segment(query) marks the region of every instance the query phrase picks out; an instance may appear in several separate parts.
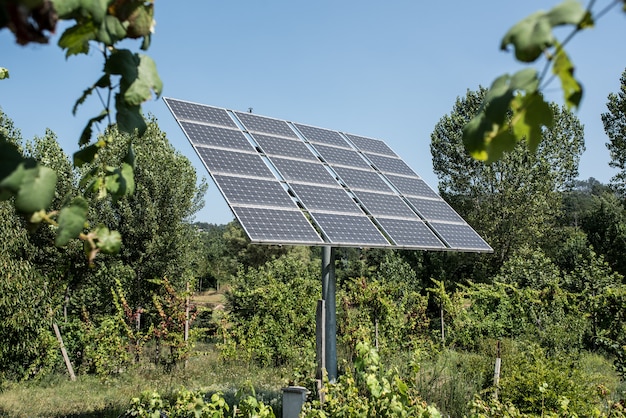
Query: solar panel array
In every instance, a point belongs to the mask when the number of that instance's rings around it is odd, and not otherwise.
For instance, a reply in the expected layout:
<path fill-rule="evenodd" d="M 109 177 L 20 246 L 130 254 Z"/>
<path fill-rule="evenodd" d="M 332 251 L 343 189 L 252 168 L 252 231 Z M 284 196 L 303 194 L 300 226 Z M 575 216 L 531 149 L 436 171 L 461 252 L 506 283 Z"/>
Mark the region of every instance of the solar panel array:
<path fill-rule="evenodd" d="M 257 243 L 373 247 L 484 252 L 492 251 L 491 247 L 393 151 L 383 141 L 287 121 L 169 98 L 164 98 L 165 102 L 206 167 L 238 220 L 252 241 Z"/>

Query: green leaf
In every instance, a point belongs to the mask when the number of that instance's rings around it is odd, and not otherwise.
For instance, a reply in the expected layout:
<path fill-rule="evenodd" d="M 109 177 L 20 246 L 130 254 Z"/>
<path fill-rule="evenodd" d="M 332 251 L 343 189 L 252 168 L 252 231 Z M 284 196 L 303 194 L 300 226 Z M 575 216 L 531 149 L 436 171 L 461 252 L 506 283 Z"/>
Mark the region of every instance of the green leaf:
<path fill-rule="evenodd" d="M 54 198 L 57 176 L 55 171 L 47 167 L 37 165 L 34 167 L 26 169 L 25 168 L 20 187 L 16 195 L 15 206 L 18 211 L 25 213 L 32 213 L 48 207 Z"/>
<path fill-rule="evenodd" d="M 108 114 L 108 110 L 104 109 L 101 114 L 95 117 L 91 118 L 83 130 L 79 139 L 79 147 L 87 144 L 90 142 L 92 134 L 92 127 L 94 123 L 101 122 Z"/>
<path fill-rule="evenodd" d="M 582 86 L 580 84 L 574 77 L 574 67 L 564 50 L 559 46 L 556 54 L 554 58 L 554 63 L 552 69 L 554 74 L 558 76 L 561 82 L 561 86 L 563 91 L 565 103 L 567 108 L 578 107 L 582 98 L 583 92 Z"/>
<path fill-rule="evenodd" d="M 85 227 L 88 210 L 88 202 L 82 197 L 75 197 L 70 203 L 70 204 L 62 208 L 59 214 L 58 223 L 59 224 L 55 241 L 55 245 L 60 246 L 64 246 L 71 240 L 78 237 Z"/>
<path fill-rule="evenodd" d="M 518 95 L 512 104 L 514 114 L 512 118 L 514 122 L 512 126 L 514 134 L 517 139 L 525 138 L 529 149 L 534 152 L 542 139 L 542 130 L 543 126 L 550 127 L 553 123 L 553 114 L 548 103 L 546 103 L 541 94 L 536 92 L 527 96 Z"/>
<path fill-rule="evenodd" d="M 538 77 L 535 69 L 529 68 L 520 71 L 511 76 L 506 74 L 497 78 L 493 83 L 486 95 L 483 103 L 479 109 L 478 113 L 463 129 L 463 140 L 468 151 L 475 159 L 490 162 L 500 159 L 504 152 L 512 150 L 517 142 L 523 136 L 518 136 L 511 132 L 508 123 L 511 110 L 511 104 L 517 92 L 525 92 L 525 94 L 536 94 L 538 87 Z"/>
<path fill-rule="evenodd" d="M 163 85 L 156 69 L 156 64 L 149 56 L 139 54 L 139 65 L 137 69 L 137 77 L 124 93 L 124 100 L 130 105 L 138 105 L 152 98 L 152 92 L 153 90 L 157 97 L 161 94 Z"/>
<path fill-rule="evenodd" d="M 129 106 L 121 97 L 119 93 L 116 97 L 116 108 L 117 112 L 116 117 L 118 128 L 121 132 L 133 133 L 136 128 L 141 136 L 147 130 L 147 126 L 142 114 L 140 106 Z"/>
<path fill-rule="evenodd" d="M 118 253 L 121 247 L 121 243 L 122 241 L 120 233 L 117 231 L 111 231 L 105 226 L 100 226 L 94 231 L 97 237 L 97 246 L 103 253 L 110 254 L 114 254 Z"/>
<path fill-rule="evenodd" d="M 89 51 L 89 42 L 96 39 L 97 29 L 93 22 L 89 21 L 88 22 L 77 24 L 65 30 L 58 41 L 58 46 L 66 50 L 66 57 L 79 54 L 87 54 Z"/>
<path fill-rule="evenodd" d="M 150 57 L 140 54 L 134 54 L 129 51 L 125 50 L 119 50 L 110 56 L 105 66 L 105 70 L 111 74 L 116 74 L 121 76 L 120 89 L 124 100 L 128 106 L 137 106 L 146 101 L 152 98 L 152 90 L 158 97 L 161 93 L 162 89 L 162 82 L 156 70 L 156 66 L 154 62 Z"/>
<path fill-rule="evenodd" d="M 109 15 L 106 15 L 104 19 L 99 28 L 97 32 L 96 39 L 101 42 L 108 46 L 113 46 L 116 42 L 125 38 L 127 33 L 125 28 L 117 17 Z"/>
<path fill-rule="evenodd" d="M 105 178 L 105 185 L 108 192 L 112 194 L 114 201 L 117 201 L 120 197 L 134 193 L 135 188 L 133 168 L 127 163 L 123 163 L 121 168 L 116 168 L 110 167 L 107 169 L 108 173 Z"/>
<path fill-rule="evenodd" d="M 586 20 L 587 12 L 579 1 L 571 0 L 565 0 L 564 2 L 556 6 L 547 13 L 547 17 L 551 26 L 553 27 L 570 24 L 571 25 L 577 25 Z"/>
<path fill-rule="evenodd" d="M 93 161 L 100 147 L 96 144 L 92 144 L 92 145 L 85 147 L 73 154 L 73 163 L 75 167 L 82 167 L 85 163 L 89 163 Z"/>
<path fill-rule="evenodd" d="M 588 26 L 589 18 L 585 10 L 579 2 L 574 0 L 566 0 L 548 12 L 540 11 L 532 14 L 514 25 L 504 36 L 501 43 L 501 49 L 506 50 L 509 44 L 515 48 L 515 55 L 517 59 L 523 62 L 533 62 L 540 56 L 543 51 L 555 44 L 556 40 L 552 31 L 553 27 L 570 24 L 582 27 Z"/>
<path fill-rule="evenodd" d="M 4 68 L 5 67 L 0 67 L 0 80 L 9 78 L 9 73 L 8 69 Z"/>

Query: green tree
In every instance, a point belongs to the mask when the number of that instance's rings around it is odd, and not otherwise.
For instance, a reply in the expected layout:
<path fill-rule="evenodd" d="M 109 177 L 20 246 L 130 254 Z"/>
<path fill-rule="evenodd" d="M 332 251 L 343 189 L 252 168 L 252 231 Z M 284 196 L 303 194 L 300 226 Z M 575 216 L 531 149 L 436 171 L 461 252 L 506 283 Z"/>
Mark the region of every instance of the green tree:
<path fill-rule="evenodd" d="M 546 232 L 554 227 L 560 206 L 561 192 L 567 189 L 577 176 L 579 159 L 584 147 L 582 126 L 571 112 L 552 104 L 551 111 L 556 115 L 553 127 L 542 132 L 543 139 L 534 154 L 524 144 L 520 144 L 511 152 L 491 164 L 485 164 L 472 158 L 463 146 L 462 133 L 463 126 L 475 115 L 485 97 L 486 90 L 481 88 L 476 92 L 468 91 L 465 97 L 457 99 L 450 114 L 445 116 L 437 123 L 431 136 L 431 150 L 434 172 L 438 176 L 440 193 L 486 240 L 494 249 L 494 254 L 480 257 L 488 263 L 486 276 L 493 274 L 512 253 L 523 245 L 538 242 L 546 238 Z"/>
<path fill-rule="evenodd" d="M 622 197 L 626 197 L 626 70 L 621 74 L 619 92 L 609 94 L 607 105 L 608 112 L 602 113 L 601 116 L 605 131 L 610 141 L 606 144 L 611 156 L 610 166 L 619 169 L 618 173 L 611 178 L 611 186 L 620 193 Z"/>

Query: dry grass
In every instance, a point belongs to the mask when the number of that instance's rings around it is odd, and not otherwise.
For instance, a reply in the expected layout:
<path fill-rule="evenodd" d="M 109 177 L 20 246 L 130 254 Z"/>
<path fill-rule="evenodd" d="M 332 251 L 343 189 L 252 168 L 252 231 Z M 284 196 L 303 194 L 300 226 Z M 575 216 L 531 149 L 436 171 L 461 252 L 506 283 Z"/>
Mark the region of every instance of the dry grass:
<path fill-rule="evenodd" d="M 218 292 L 214 290 L 209 290 L 203 292 L 197 293 L 192 296 L 191 301 L 194 304 L 198 306 L 205 307 L 213 309 L 217 306 L 225 304 L 226 299 L 222 291 Z"/>

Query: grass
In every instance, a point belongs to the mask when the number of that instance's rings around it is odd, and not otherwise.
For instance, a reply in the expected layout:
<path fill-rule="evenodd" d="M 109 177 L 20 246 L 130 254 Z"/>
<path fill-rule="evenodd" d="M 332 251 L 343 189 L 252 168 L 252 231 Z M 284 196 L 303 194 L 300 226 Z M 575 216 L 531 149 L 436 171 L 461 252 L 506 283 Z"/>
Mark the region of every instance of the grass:
<path fill-rule="evenodd" d="M 178 368 L 167 374 L 157 367 L 144 364 L 118 377 L 106 379 L 90 376 L 80 376 L 72 383 L 65 375 L 54 375 L 37 382 L 30 382 L 10 384 L 0 392 L 0 416 L 8 418 L 34 417 L 49 418 L 72 417 L 117 417 L 129 407 L 131 398 L 138 396 L 143 391 L 157 391 L 166 397 L 181 387 L 192 389 L 202 389 L 212 392 L 222 391 L 226 400 L 232 404 L 236 402 L 237 390 L 253 388 L 258 396 L 266 403 L 274 407 L 275 411 L 280 409 L 281 388 L 285 386 L 290 378 L 287 374 L 287 369 L 262 369 L 250 364 L 239 362 L 222 362 L 213 346 L 201 345 L 189 361 L 186 369 Z"/>

